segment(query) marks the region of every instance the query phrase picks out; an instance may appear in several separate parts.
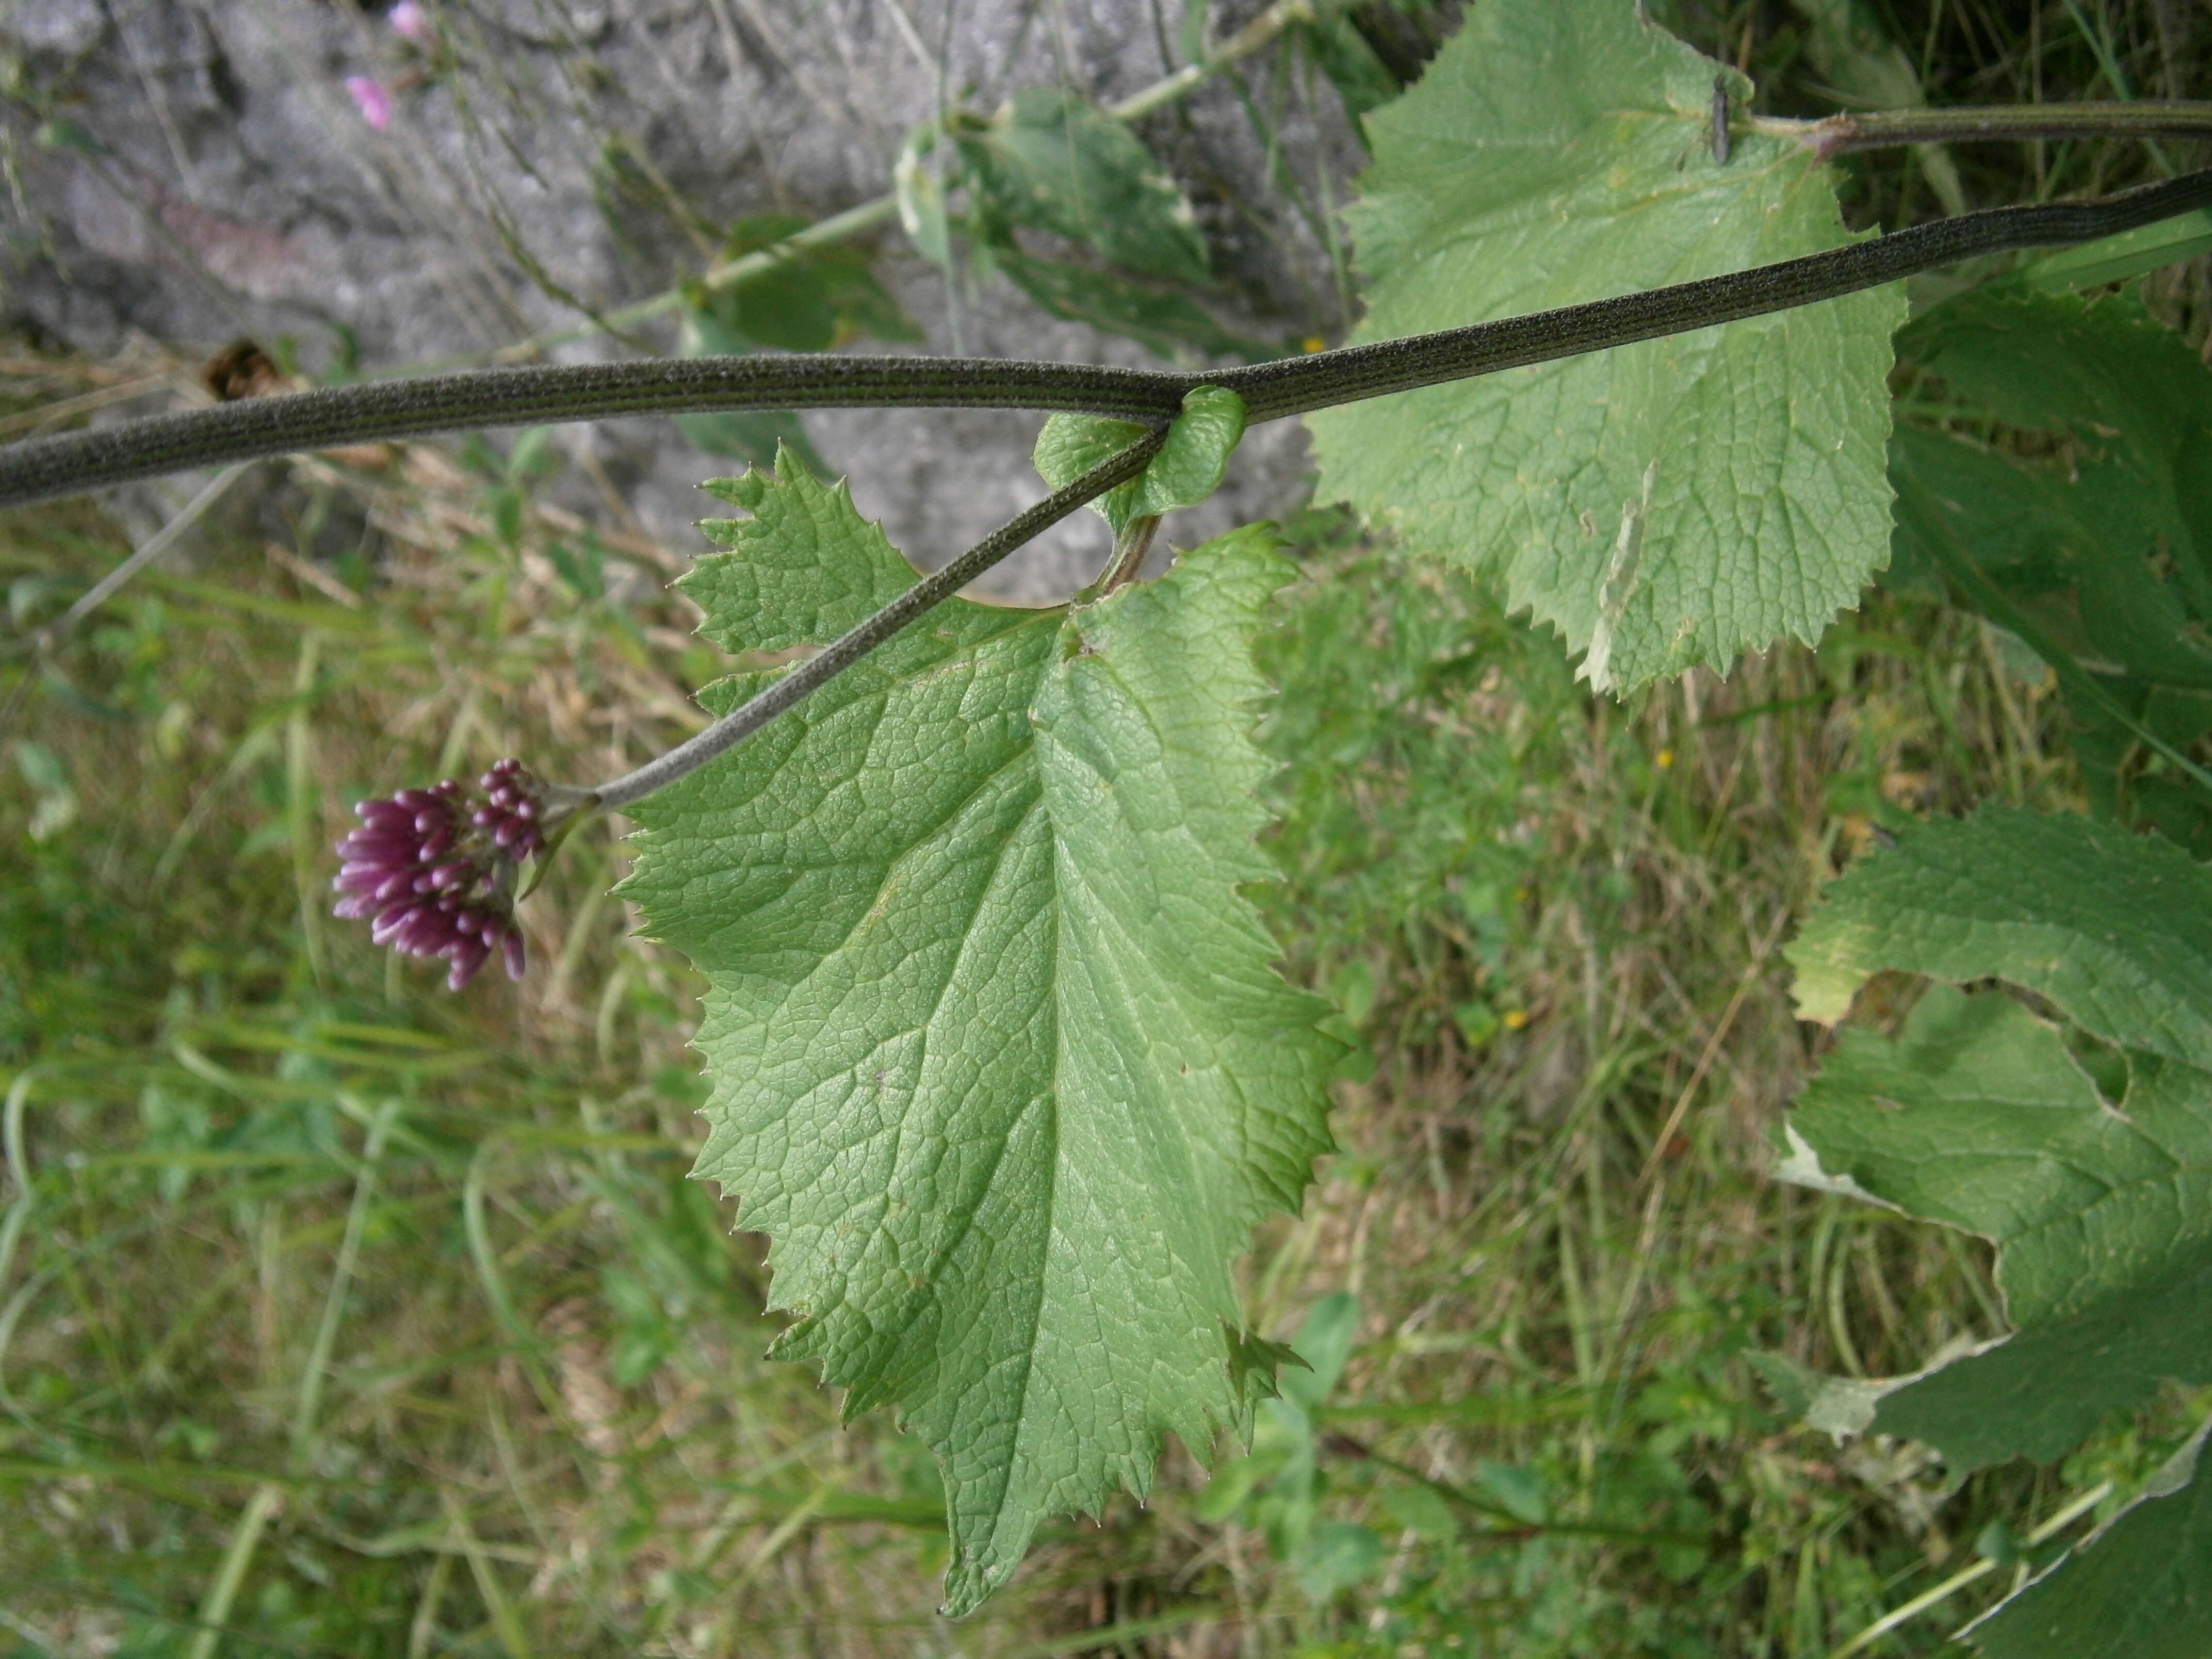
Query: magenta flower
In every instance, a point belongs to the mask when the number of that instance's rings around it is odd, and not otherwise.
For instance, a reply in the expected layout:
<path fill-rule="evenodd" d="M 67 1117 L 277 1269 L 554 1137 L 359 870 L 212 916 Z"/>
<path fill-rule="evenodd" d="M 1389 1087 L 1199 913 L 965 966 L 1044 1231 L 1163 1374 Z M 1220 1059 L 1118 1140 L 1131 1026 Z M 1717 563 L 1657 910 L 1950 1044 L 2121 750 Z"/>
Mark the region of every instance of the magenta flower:
<path fill-rule="evenodd" d="M 380 82 L 368 76 L 349 76 L 343 81 L 343 87 L 352 98 L 362 118 L 374 131 L 382 132 L 388 129 L 393 115 L 392 93 Z"/>
<path fill-rule="evenodd" d="M 428 14 L 416 0 L 401 0 L 386 14 L 386 21 L 393 31 L 405 40 L 418 46 L 428 45 L 433 32 L 433 26 Z"/>
<path fill-rule="evenodd" d="M 391 798 L 365 800 L 356 808 L 363 823 L 337 843 L 343 866 L 333 884 L 341 895 L 333 913 L 342 918 L 371 921 L 373 942 L 411 955 L 448 961 L 448 988 L 459 991 L 498 950 L 511 979 L 521 979 L 526 964 L 524 942 L 513 915 L 514 878 L 523 860 L 544 848 L 544 792 L 517 760 L 497 762 L 479 781 L 480 795 L 451 778 L 427 789 L 405 789 Z"/>

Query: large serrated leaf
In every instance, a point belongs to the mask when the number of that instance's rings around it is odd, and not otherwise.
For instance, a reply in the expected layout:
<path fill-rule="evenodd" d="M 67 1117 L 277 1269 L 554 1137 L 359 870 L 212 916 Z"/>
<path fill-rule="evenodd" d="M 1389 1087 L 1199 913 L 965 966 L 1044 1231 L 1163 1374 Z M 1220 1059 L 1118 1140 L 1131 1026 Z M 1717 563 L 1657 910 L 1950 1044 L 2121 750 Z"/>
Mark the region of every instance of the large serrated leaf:
<path fill-rule="evenodd" d="M 1783 1173 L 1983 1234 L 1999 1246 L 1997 1273 L 2016 1334 L 1915 1377 L 1832 1389 L 1816 1407 L 1830 1425 L 1908 1435 L 1936 1445 L 1959 1470 L 2024 1455 L 2045 1462 L 2069 1451 L 2110 1408 L 2142 1404 L 2165 1378 L 2212 1382 L 2212 874 L 2171 847 L 2084 819 L 1990 809 L 1966 821 L 1926 824 L 1834 883 L 1790 952 L 1799 970 L 1799 1005 L 1810 1018 L 1835 1019 L 1868 975 L 1889 969 L 1937 977 L 1896 1039 L 1846 1030 L 1790 1120 L 1796 1155 Z M 1970 996 L 1950 988 L 1993 978 L 2035 992 L 2126 1060 L 2124 1097 L 2108 1103 L 2076 1062 L 2062 1031 L 1997 992 Z"/>
<path fill-rule="evenodd" d="M 1904 319 L 1902 295 L 1893 289 L 1316 414 L 1322 495 L 1348 500 L 1418 547 L 1502 573 L 1510 600 L 1559 629 L 1598 688 L 1625 686 L 1790 635 L 1812 640 L 1887 560 L 1889 524 L 1884 467 L 1890 331 Z M 1725 166 L 1710 155 L 1715 64 L 1643 20 L 1629 1 L 1494 0 L 1471 14 L 1416 88 L 1367 119 L 1376 159 L 1352 217 L 1370 307 L 1358 338 L 1383 339 L 1601 298 L 1814 252 L 1847 242 L 1826 171 L 1798 144 L 1756 134 L 1741 137 Z M 1726 76 L 1739 106 L 1749 86 Z"/>
<path fill-rule="evenodd" d="M 1843 1017 L 1856 988 L 1874 972 L 1897 969 L 1961 983 L 1999 976 L 2048 998 L 2104 1041 L 2156 1053 L 2212 1071 L 2212 873 L 2168 844 L 2086 819 L 1991 807 L 1962 821 L 1923 824 L 1895 849 L 1867 860 L 1832 884 L 1787 954 L 1798 972 L 1795 996 L 1803 1018 L 1831 1024 Z"/>
<path fill-rule="evenodd" d="M 775 1352 L 818 1360 L 853 1413 L 890 1403 L 942 1461 L 952 1536 L 947 1606 L 965 1612 L 1012 1571 L 1041 1519 L 1146 1488 L 1164 1432 L 1203 1455 L 1217 1428 L 1246 1419 L 1256 1383 L 1229 1269 L 1261 1214 L 1296 1204 L 1326 1139 L 1322 1077 L 1340 1050 L 1315 1028 L 1326 1008 L 1274 975 L 1274 946 L 1238 888 L 1272 873 L 1252 842 L 1264 818 L 1252 795 L 1267 768 L 1249 736 L 1260 682 L 1249 647 L 1268 597 L 1290 574 L 1266 531 L 1252 529 L 1187 553 L 1171 574 L 1085 608 L 1035 612 L 951 602 L 725 758 L 641 804 L 639 866 L 626 887 L 653 931 L 695 960 L 710 983 L 699 1039 L 714 1085 L 700 1172 L 743 1197 L 743 1224 L 772 1236 L 776 1301 L 799 1316 Z M 911 577 L 846 499 L 795 471 L 726 492 L 754 517 L 717 532 L 739 551 L 705 561 L 690 585 L 718 642 L 742 649 L 843 629 Z M 751 681 L 708 699 L 726 708 Z"/>

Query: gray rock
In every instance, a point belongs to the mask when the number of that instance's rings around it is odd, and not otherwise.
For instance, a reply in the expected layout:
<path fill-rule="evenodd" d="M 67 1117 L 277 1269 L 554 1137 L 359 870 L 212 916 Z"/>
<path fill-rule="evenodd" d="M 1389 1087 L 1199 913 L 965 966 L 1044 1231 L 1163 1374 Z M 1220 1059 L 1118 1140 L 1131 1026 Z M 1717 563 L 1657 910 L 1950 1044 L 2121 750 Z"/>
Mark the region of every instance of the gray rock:
<path fill-rule="evenodd" d="M 89 51 L 99 40 L 106 23 L 103 9 L 97 0 L 16 0 L 0 21 L 0 30 L 16 50 L 76 58 Z"/>
<path fill-rule="evenodd" d="M 987 111 L 1019 86 L 1064 83 L 1103 101 L 1128 94 L 1168 72 L 1152 0 L 647 0 L 621 7 L 553 0 L 428 0 L 439 38 L 428 50 L 401 39 L 381 11 L 307 0 L 19 0 L 3 21 L 23 90 L 5 106 L 23 193 L 4 205 L 7 306 L 14 320 L 98 352 L 137 331 L 190 350 L 289 334 L 311 365 L 351 348 L 372 373 L 483 354 L 656 293 L 706 263 L 719 224 L 767 209 L 820 216 L 882 193 L 904 137 L 950 95 Z M 1228 88 L 1213 84 L 1141 130 L 1196 203 L 1221 275 L 1224 319 L 1264 337 L 1338 332 L 1342 325 L 1328 258 L 1280 188 L 1268 187 L 1267 146 Z M 919 563 L 939 562 L 1033 499 L 1041 488 L 1026 459 L 1038 421 L 1016 414 L 852 410 L 807 417 L 817 448 L 851 477 L 855 498 Z M 955 305 L 944 279 L 892 230 L 880 239 L 878 269 L 939 352 L 1140 363 L 1139 348 L 1042 315 L 1001 280 Z M 679 551 L 700 544 L 690 524 L 713 508 L 692 485 L 732 465 L 695 451 L 664 421 L 626 421 L 567 428 L 562 441 L 590 449 L 647 526 Z M 1280 157 L 1310 185 L 1318 167 L 1340 201 L 1359 152 L 1323 82 L 1278 70 L 1268 57 L 1253 60 L 1255 104 L 1276 112 Z M 1221 497 L 1167 526 L 1180 544 L 1296 502 L 1304 439 L 1286 423 L 1249 438 Z M 1105 554 L 1104 530 L 1085 514 L 1002 569 L 996 591 L 1027 600 L 1054 599 L 1089 580 Z M 356 76 L 388 89 L 390 125 L 374 131 L 346 86 Z M 580 512 L 604 512 L 596 494 L 574 477 L 551 487 Z M 592 337 L 553 352 L 574 361 L 628 349 Z M 1258 9 L 1249 1 L 1215 9 L 1224 31 Z M 669 332 L 647 329 L 635 345 L 669 349 Z"/>

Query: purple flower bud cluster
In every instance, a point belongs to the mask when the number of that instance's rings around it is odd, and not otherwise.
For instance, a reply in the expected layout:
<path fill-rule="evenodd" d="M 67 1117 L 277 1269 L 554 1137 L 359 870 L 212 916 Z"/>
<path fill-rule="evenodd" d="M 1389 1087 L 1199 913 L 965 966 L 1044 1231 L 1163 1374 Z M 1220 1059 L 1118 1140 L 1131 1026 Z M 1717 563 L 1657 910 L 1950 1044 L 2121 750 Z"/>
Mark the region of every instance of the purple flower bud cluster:
<path fill-rule="evenodd" d="M 461 989 L 498 949 L 510 978 L 521 979 L 526 967 L 524 940 L 513 919 L 513 880 L 521 860 L 543 849 L 543 802 L 536 780 L 514 759 L 503 759 L 481 777 L 478 795 L 453 779 L 359 804 L 362 823 L 337 844 L 343 865 L 333 884 L 342 895 L 334 911 L 341 918 L 371 920 L 373 940 L 407 954 L 447 960 L 449 988 Z"/>
<path fill-rule="evenodd" d="M 486 793 L 487 805 L 474 811 L 472 823 L 490 834 L 494 845 L 509 859 L 519 861 L 542 849 L 544 842 L 538 821 L 542 808 L 535 779 L 513 757 L 497 761 L 482 777 L 479 783 Z"/>

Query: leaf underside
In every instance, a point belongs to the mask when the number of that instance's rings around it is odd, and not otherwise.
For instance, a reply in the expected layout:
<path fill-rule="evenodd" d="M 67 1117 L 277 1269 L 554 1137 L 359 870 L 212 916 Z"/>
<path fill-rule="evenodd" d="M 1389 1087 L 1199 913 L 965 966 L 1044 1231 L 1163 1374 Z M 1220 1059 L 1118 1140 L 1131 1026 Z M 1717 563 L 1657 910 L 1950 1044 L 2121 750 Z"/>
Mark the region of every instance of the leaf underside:
<path fill-rule="evenodd" d="M 2201 1432 L 2151 1481 L 2149 1490 L 2041 1577 L 1960 1633 L 1990 1659 L 2202 1659 L 2212 1613 L 2212 1474 L 2203 1465 Z"/>
<path fill-rule="evenodd" d="M 1291 575 L 1265 529 L 1246 529 L 1185 555 L 1171 574 L 1089 606 L 1037 612 L 951 601 L 729 756 L 641 805 L 638 868 L 626 886 L 654 934 L 684 951 L 709 981 L 699 1045 L 714 1085 L 698 1172 L 743 1197 L 743 1225 L 771 1235 L 776 1302 L 798 1315 L 775 1353 L 817 1360 L 853 1413 L 892 1404 L 942 1462 L 952 1537 L 947 1608 L 965 1613 L 1011 1571 L 1042 1518 L 1100 1508 L 1118 1486 L 1143 1495 L 1165 1431 L 1203 1457 L 1218 1428 L 1246 1422 L 1255 1385 L 1230 1271 L 1262 1214 L 1296 1206 L 1326 1138 L 1322 1077 L 1340 1051 L 1315 1028 L 1326 1006 L 1274 975 L 1275 947 L 1238 888 L 1272 873 L 1254 843 L 1265 762 L 1251 743 L 1251 641 L 1270 594 Z M 832 636 L 910 584 L 914 574 L 845 495 L 793 469 L 722 487 L 751 517 L 708 526 L 732 552 L 704 560 L 686 583 L 718 645 L 743 651 Z M 758 676 L 716 686 L 704 700 L 719 710 L 760 684 Z"/>
<path fill-rule="evenodd" d="M 1800 1155 L 1785 1174 L 1848 1189 L 1992 1239 L 2014 1334 L 1964 1358 L 1860 1393 L 1857 1425 L 1929 1441 L 1960 1472 L 2021 1455 L 2045 1462 L 2070 1451 L 2108 1409 L 2142 1404 L 2165 1379 L 2212 1382 L 2212 874 L 2168 844 L 2082 818 L 1990 808 L 1965 821 L 1928 823 L 1833 883 L 1790 951 L 1807 1017 L 1835 1019 L 1859 983 L 1883 969 L 1936 977 L 1895 1040 L 1847 1029 L 1790 1120 Z M 1969 994 L 1952 988 L 1996 978 L 2036 994 L 2125 1062 L 2124 1097 L 2103 1098 L 2062 1030 L 1998 991 Z"/>
<path fill-rule="evenodd" d="M 1722 665 L 1784 634 L 1811 641 L 1887 559 L 1888 337 L 1905 315 L 1894 287 L 1755 319 L 1323 411 L 1312 416 L 1322 499 L 1345 499 L 1419 550 L 1464 560 L 1503 576 L 1510 602 L 1559 629 L 1596 688 L 1623 688 L 1702 662 Z M 1370 309 L 1355 338 L 1381 340 L 1589 301 L 1811 253 L 1846 243 L 1827 171 L 1798 144 L 1740 135 L 1725 165 L 1709 150 L 1715 64 L 1643 20 L 1633 4 L 1499 0 L 1472 12 L 1417 88 L 1366 121 L 1376 159 L 1352 215 Z M 1727 74 L 1735 106 L 1744 107 L 1749 83 Z"/>

